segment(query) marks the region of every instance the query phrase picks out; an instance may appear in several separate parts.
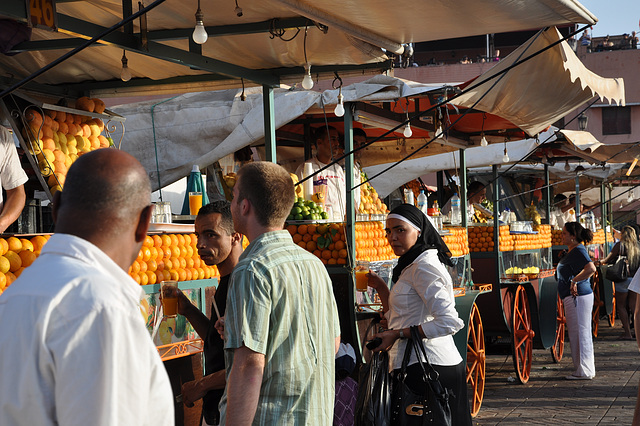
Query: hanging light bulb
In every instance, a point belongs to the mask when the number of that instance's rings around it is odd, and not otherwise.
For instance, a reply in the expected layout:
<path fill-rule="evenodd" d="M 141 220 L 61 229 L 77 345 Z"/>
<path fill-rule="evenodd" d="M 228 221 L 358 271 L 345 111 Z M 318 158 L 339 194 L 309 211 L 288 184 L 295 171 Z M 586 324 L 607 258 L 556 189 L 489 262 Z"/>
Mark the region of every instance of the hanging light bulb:
<path fill-rule="evenodd" d="M 484 147 L 488 146 L 488 141 L 485 136 L 484 133 L 481 133 L 481 135 L 480 146 Z"/>
<path fill-rule="evenodd" d="M 236 0 L 235 4 L 236 4 L 235 12 L 238 18 L 243 16 L 243 11 L 241 7 L 239 7 L 237 0 Z"/>
<path fill-rule="evenodd" d="M 338 117 L 342 117 L 344 115 L 345 111 L 343 101 L 343 96 L 341 93 L 341 89 L 340 87 L 340 91 L 337 97 L 338 102 L 334 110 L 334 114 Z"/>
<path fill-rule="evenodd" d="M 506 163 L 510 161 L 510 159 L 508 155 L 506 144 L 505 145 L 504 154 L 502 160 L 505 164 Z"/>
<path fill-rule="evenodd" d="M 194 42 L 198 44 L 203 44 L 208 40 L 208 35 L 204 27 L 203 20 L 203 14 L 200 8 L 200 1 L 198 0 L 198 7 L 195 15 L 196 21 L 196 25 L 192 35 Z"/>
<path fill-rule="evenodd" d="M 131 79 L 132 76 L 130 71 L 128 67 L 128 59 L 126 58 L 126 54 L 124 50 L 123 51 L 123 55 L 121 60 L 122 64 L 122 68 L 120 77 L 122 81 L 127 82 Z"/>
<path fill-rule="evenodd" d="M 314 84 L 313 79 L 312 79 L 310 70 L 311 66 L 308 62 L 304 66 L 305 71 L 305 75 L 302 81 L 302 87 L 307 90 L 308 90 L 312 89 Z"/>
<path fill-rule="evenodd" d="M 566 160 L 564 168 L 564 170 L 568 172 L 569 170 L 570 172 L 570 166 L 568 162 L 568 160 Z"/>
<path fill-rule="evenodd" d="M 403 133 L 404 137 L 408 138 L 412 136 L 412 130 L 409 123 L 407 123 L 404 128 L 404 129 Z"/>
<path fill-rule="evenodd" d="M 544 164 L 548 164 L 548 160 L 546 156 L 544 154 L 541 159 L 541 162 Z"/>

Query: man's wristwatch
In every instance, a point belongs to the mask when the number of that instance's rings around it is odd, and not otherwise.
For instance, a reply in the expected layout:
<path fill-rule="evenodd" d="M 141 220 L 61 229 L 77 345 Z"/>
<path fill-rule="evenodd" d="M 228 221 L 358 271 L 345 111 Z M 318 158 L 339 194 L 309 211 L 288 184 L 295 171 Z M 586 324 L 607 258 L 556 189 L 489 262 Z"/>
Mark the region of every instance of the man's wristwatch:
<path fill-rule="evenodd" d="M 399 338 L 403 338 L 401 339 L 405 338 L 404 333 L 402 328 L 400 329 L 399 330 Z"/>

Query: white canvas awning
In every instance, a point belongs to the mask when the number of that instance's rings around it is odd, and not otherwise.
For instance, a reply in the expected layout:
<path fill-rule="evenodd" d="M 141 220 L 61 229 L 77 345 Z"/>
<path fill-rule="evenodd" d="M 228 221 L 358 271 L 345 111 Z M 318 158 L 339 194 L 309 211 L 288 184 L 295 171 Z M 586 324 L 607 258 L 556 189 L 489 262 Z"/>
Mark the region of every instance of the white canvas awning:
<path fill-rule="evenodd" d="M 459 151 L 443 154 L 438 154 L 426 157 L 410 159 L 401 163 L 377 178 L 372 179 L 371 183 L 382 198 L 386 196 L 401 185 L 425 174 L 443 170 L 454 170 L 460 168 Z M 533 151 L 541 143 L 535 139 L 527 139 L 503 144 L 491 144 L 486 147 L 477 147 L 465 149 L 467 168 L 489 166 L 495 164 L 504 164 L 503 159 L 505 146 L 512 162 L 525 157 Z M 388 163 L 363 168 L 370 178 L 383 171 L 394 163 Z M 549 130 L 548 134 L 543 134 L 541 140 L 554 140 L 553 132 Z"/>
<path fill-rule="evenodd" d="M 36 78 L 35 83 L 55 85 L 79 83 L 107 82 L 90 88 L 102 96 L 144 91 L 148 94 L 162 89 L 145 82 L 145 87 L 136 87 L 134 80 L 144 78 L 161 81 L 165 85 L 179 84 L 182 92 L 202 90 L 205 83 L 212 87 L 239 87 L 239 76 L 250 82 L 277 77 L 274 81 L 299 81 L 306 61 L 315 68 L 322 66 L 377 64 L 388 58 L 387 51 L 398 55 L 404 51 L 403 44 L 494 33 L 529 30 L 555 25 L 595 24 L 597 19 L 576 0 L 467 0 L 445 1 L 381 0 L 322 0 L 243 0 L 238 4 L 243 10 L 242 16 L 237 16 L 234 2 L 200 2 L 209 36 L 200 53 L 189 48 L 189 39 L 193 31 L 196 2 L 167 0 L 146 14 L 147 44 L 141 47 L 142 34 L 139 20 L 134 20 L 128 32 L 119 30 Z M 4 56 L 0 64 L 0 74 L 20 80 L 57 59 L 72 48 L 122 20 L 125 15 L 121 0 L 57 1 L 58 32 L 34 28 L 31 43 L 15 46 L 15 56 Z M 3 0 L 0 4 L 0 16 L 26 21 L 25 0 Z M 122 49 L 127 51 L 128 65 L 134 79 L 124 86 L 120 81 Z M 271 26 L 287 20 L 292 26 L 270 31 Z M 164 81 L 176 77 L 203 77 L 196 80 Z M 226 83 L 203 78 L 209 74 L 219 75 Z M 315 26 L 323 24 L 326 32 Z"/>
<path fill-rule="evenodd" d="M 578 107 L 596 96 L 621 105 L 625 105 L 624 84 L 622 78 L 603 78 L 590 71 L 582 64 L 566 41 L 559 44 L 530 60 L 483 84 L 454 100 L 457 105 L 473 108 L 506 118 L 532 136 L 543 130 Z M 550 28 L 532 38 L 488 71 L 477 78 L 472 83 L 480 82 L 506 69 L 518 61 L 541 50 L 562 38 L 556 28 Z"/>
<path fill-rule="evenodd" d="M 584 131 L 560 130 L 560 131 L 565 137 L 568 140 L 576 147 L 581 150 L 590 153 L 594 151 L 603 145 L 603 144 L 596 139 L 590 132 Z"/>

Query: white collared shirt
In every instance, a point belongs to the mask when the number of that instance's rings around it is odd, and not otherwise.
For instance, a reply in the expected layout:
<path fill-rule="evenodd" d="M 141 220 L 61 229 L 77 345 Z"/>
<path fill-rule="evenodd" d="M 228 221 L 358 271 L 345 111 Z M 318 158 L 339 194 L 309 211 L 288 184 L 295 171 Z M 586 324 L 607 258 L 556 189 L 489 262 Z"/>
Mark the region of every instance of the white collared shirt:
<path fill-rule="evenodd" d="M 395 330 L 420 324 L 426 337 L 423 341 L 429 361 L 435 365 L 450 366 L 459 364 L 462 360 L 453 340 L 453 335 L 464 327 L 464 322 L 460 319 L 456 310 L 451 277 L 443 264 L 439 261 L 436 249 L 429 249 L 416 258 L 413 263 L 405 268 L 391 290 L 389 298 L 389 310 L 385 315 L 388 321 L 388 327 Z M 398 339 L 389 352 L 390 360 L 390 369 L 397 369 L 401 367 L 407 339 Z M 413 351 L 408 365 L 415 363 L 417 359 Z"/>
<path fill-rule="evenodd" d="M 166 371 L 146 328 L 139 304 L 145 292 L 118 265 L 96 246 L 78 237 L 57 233 L 47 242 L 40 256 L 0 297 L 0 424 L 4 426 L 25 425 L 174 425 L 173 395 Z"/>
<path fill-rule="evenodd" d="M 0 125 L 0 186 L 6 190 L 14 189 L 27 182 L 28 178 L 24 170 L 22 169 L 13 139 L 10 132 L 4 126 Z M 2 191 L 0 191 L 0 211 L 2 211 L 3 202 Z"/>

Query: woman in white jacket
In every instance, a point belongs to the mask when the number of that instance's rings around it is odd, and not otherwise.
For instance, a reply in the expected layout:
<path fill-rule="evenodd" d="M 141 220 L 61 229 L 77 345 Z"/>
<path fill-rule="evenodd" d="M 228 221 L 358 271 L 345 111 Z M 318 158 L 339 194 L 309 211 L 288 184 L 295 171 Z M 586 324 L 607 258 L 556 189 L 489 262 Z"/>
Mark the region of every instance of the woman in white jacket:
<path fill-rule="evenodd" d="M 439 374 L 441 384 L 453 392 L 449 401 L 453 425 L 472 425 L 468 403 L 466 381 L 466 364 L 455 346 L 453 335 L 464 327 L 464 323 L 459 317 L 455 308 L 452 280 L 445 265 L 452 266 L 448 248 L 428 219 L 419 209 L 409 204 L 401 204 L 387 216 L 386 231 L 387 238 L 395 254 L 399 256 L 398 263 L 393 272 L 393 287 L 390 291 L 382 279 L 373 273 L 369 273 L 369 286 L 376 289 L 381 299 L 389 329 L 374 336 L 382 339 L 382 343 L 374 350 L 388 350 L 391 371 L 400 370 L 411 326 L 417 326 L 430 363 Z M 412 352 L 405 382 L 415 393 L 423 392 L 421 368 L 414 352 Z"/>

